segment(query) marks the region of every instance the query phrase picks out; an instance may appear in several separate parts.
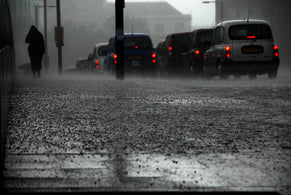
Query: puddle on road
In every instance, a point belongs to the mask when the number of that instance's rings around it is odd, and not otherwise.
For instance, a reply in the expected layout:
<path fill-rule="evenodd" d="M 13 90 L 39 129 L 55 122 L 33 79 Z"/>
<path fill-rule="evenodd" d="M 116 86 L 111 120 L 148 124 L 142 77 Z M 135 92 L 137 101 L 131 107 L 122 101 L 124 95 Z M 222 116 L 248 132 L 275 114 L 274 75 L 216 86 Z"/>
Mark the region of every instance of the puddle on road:
<path fill-rule="evenodd" d="M 220 179 L 215 178 L 211 173 L 207 172 L 207 167 L 198 162 L 195 157 L 175 156 L 168 156 L 157 154 L 153 155 L 149 154 L 142 154 L 140 155 L 129 155 L 127 159 L 127 165 L 126 170 L 129 177 L 156 177 L 165 182 L 162 183 L 175 184 L 178 186 L 183 185 L 183 187 L 194 187 L 201 186 L 199 187 L 214 186 L 218 186 L 223 185 Z"/>
<path fill-rule="evenodd" d="M 267 159 L 251 159 L 246 156 L 228 154 L 178 155 L 167 156 L 162 154 L 128 154 L 118 153 L 119 158 L 115 158 L 113 153 L 104 153 L 100 154 L 80 154 L 22 155 L 7 155 L 5 163 L 7 169 L 4 174 L 7 179 L 5 185 L 10 188 L 16 189 L 20 186 L 27 188 L 35 188 L 42 186 L 69 188 L 78 186 L 80 188 L 105 188 L 134 190 L 147 189 L 165 189 L 169 190 L 173 189 L 184 190 L 211 190 L 215 189 L 222 190 L 273 190 L 282 187 L 281 185 L 289 187 L 288 182 L 290 178 L 287 173 L 280 174 L 275 170 L 272 172 L 267 172 L 271 167 L 264 167 L 264 163 Z M 121 171 L 124 173 L 122 176 L 117 174 Z M 56 179 L 47 181 L 47 178 Z M 61 184 L 57 181 L 62 180 Z M 117 171 L 115 169 L 123 169 Z M 32 180 L 26 181 L 28 178 Z"/>

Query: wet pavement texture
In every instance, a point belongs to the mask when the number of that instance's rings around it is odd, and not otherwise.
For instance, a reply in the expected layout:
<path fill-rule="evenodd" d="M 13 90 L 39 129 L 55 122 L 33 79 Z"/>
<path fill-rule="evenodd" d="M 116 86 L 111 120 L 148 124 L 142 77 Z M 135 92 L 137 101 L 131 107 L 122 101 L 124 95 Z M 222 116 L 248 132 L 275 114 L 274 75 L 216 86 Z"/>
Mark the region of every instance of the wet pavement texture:
<path fill-rule="evenodd" d="M 23 78 L 16 79 L 14 92 L 12 97 L 8 125 L 4 179 L 4 185 L 9 192 L 106 191 L 189 191 L 202 192 L 213 191 L 217 192 L 228 191 L 274 191 L 291 195 L 291 83 L 289 78 L 273 80 L 258 77 L 255 81 L 247 78 L 223 80 L 216 79 L 208 80 L 188 78 L 130 77 L 121 82 L 113 77 L 98 77 L 80 76 L 75 78 L 65 76 L 61 78 L 44 77 L 39 79 Z"/>

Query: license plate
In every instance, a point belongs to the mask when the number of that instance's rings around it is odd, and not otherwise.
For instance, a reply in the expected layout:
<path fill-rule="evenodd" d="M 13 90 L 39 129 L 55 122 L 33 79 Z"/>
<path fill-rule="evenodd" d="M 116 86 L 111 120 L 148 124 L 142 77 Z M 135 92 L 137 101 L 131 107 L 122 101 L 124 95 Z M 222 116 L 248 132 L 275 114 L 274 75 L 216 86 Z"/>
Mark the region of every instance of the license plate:
<path fill-rule="evenodd" d="M 253 54 L 262 53 L 263 51 L 263 47 L 259 46 L 244 46 L 246 47 L 242 47 L 242 53 L 247 54 Z"/>
<path fill-rule="evenodd" d="M 139 61 L 133 60 L 132 62 L 132 66 L 139 66 Z"/>
<path fill-rule="evenodd" d="M 127 58 L 129 60 L 143 60 L 143 56 L 141 55 L 128 55 Z"/>

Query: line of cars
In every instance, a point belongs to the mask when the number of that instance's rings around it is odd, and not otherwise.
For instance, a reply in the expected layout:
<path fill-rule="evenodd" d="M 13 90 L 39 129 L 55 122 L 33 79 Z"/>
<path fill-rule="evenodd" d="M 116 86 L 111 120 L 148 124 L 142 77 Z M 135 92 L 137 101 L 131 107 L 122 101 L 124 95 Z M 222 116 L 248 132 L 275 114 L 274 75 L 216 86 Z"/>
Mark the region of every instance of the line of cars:
<path fill-rule="evenodd" d="M 168 35 L 164 41 L 159 43 L 157 47 L 157 55 L 159 67 L 164 71 L 175 73 L 178 71 L 190 72 L 194 74 L 208 78 L 212 78 L 214 76 L 218 76 L 225 79 L 232 75 L 237 78 L 241 76 L 248 75 L 250 79 L 254 79 L 261 74 L 267 74 L 270 79 L 276 79 L 280 62 L 278 45 L 275 43 L 270 23 L 264 20 L 230 20 L 219 23 L 212 29 L 199 29 L 191 32 L 179 33 Z"/>
<path fill-rule="evenodd" d="M 137 71 L 154 73 L 183 73 L 210 78 L 217 76 L 221 78 L 228 78 L 231 74 L 237 78 L 241 76 L 247 75 L 252 79 L 261 74 L 267 74 L 270 79 L 275 79 L 277 76 L 278 68 L 280 63 L 278 46 L 274 41 L 273 35 L 270 23 L 264 20 L 230 20 L 219 23 L 213 28 L 197 29 L 191 32 L 176 33 L 170 34 L 154 48 L 150 36 L 142 33 L 138 33 L 124 34 L 124 66 L 126 72 Z M 86 68 L 101 71 L 114 71 L 118 57 L 116 54 L 115 40 L 115 36 L 112 36 L 108 43 L 101 44 L 97 44 L 94 49 L 93 53 L 88 56 L 85 63 L 81 60 L 77 61 L 76 66 L 82 69 Z M 98 51 L 103 47 L 103 52 Z"/>

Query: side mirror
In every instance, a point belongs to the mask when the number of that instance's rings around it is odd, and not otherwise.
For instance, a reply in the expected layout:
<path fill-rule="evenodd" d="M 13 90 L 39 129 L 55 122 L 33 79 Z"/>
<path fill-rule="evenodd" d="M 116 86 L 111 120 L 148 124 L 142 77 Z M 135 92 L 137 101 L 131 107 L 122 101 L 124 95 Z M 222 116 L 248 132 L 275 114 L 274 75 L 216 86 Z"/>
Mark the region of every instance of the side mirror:
<path fill-rule="evenodd" d="M 93 60 L 93 54 L 91 52 L 88 56 L 88 60 Z"/>

